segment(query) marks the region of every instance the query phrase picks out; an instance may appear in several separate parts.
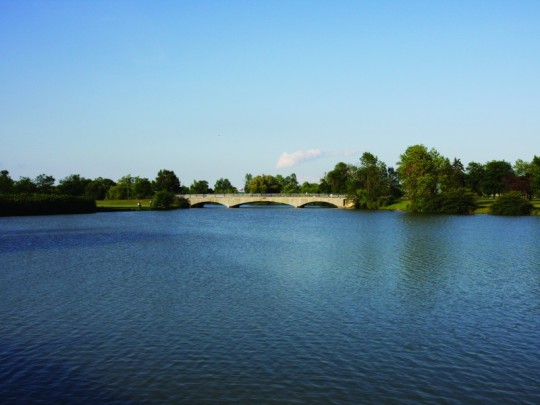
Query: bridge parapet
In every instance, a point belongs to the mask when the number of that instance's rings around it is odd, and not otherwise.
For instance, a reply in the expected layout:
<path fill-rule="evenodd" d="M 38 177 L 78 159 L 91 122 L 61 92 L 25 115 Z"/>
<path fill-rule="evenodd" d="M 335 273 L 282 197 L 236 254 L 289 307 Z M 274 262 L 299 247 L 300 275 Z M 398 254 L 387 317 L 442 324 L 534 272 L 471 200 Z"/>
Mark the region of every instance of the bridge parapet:
<path fill-rule="evenodd" d="M 244 204 L 263 202 L 269 202 L 290 205 L 296 208 L 301 208 L 308 204 L 319 203 L 325 203 L 330 204 L 338 208 L 352 208 L 355 203 L 344 195 L 326 194 L 250 194 L 245 193 L 241 194 L 199 194 L 177 195 L 184 198 L 189 202 L 191 206 L 201 206 L 206 203 L 219 204 L 223 205 L 229 208 L 238 207 Z"/>

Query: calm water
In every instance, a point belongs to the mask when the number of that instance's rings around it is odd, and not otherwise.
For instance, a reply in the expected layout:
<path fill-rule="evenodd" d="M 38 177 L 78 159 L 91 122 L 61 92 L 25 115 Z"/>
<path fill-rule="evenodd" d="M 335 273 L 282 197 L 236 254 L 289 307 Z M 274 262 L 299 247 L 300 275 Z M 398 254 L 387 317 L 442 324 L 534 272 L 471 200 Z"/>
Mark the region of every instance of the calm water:
<path fill-rule="evenodd" d="M 243 208 L 187 210 L 162 213 L 144 212 L 24 218 L 0 218 L 0 401 L 7 403 L 126 403 L 249 404 L 466 403 L 540 403 L 540 218 L 417 216 L 395 212 L 363 212 L 322 209 Z"/>

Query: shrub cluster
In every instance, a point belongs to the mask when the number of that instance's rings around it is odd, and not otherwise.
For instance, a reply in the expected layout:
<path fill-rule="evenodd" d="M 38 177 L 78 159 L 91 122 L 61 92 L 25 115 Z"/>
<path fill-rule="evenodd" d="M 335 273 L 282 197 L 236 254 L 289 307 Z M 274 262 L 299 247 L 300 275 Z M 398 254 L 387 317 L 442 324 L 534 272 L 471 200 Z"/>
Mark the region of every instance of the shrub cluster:
<path fill-rule="evenodd" d="M 476 198 L 474 194 L 462 188 L 461 188 L 442 193 L 437 195 L 425 201 L 421 212 L 440 214 L 472 214 L 477 207 Z"/>
<path fill-rule="evenodd" d="M 534 206 L 525 198 L 524 198 L 520 192 L 511 192 L 497 198 L 490 208 L 490 212 L 495 215 L 514 216 L 526 215 L 530 215 Z"/>
<path fill-rule="evenodd" d="M 72 196 L 60 195 L 34 194 L 12 194 L 10 195 L 0 195 L 0 216 L 44 215 L 63 214 L 73 214 L 92 213 L 96 212 L 96 205 L 93 199 Z"/>
<path fill-rule="evenodd" d="M 165 210 L 177 208 L 189 208 L 189 203 L 185 198 L 177 197 L 173 192 L 162 190 L 155 193 L 153 199 L 152 205 L 153 209 L 161 210 Z"/>

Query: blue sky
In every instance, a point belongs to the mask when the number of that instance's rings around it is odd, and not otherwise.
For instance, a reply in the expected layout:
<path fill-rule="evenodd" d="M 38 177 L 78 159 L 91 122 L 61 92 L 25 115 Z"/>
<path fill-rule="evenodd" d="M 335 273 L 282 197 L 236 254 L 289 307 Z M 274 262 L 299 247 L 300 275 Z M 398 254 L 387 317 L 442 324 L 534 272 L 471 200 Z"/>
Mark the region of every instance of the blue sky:
<path fill-rule="evenodd" d="M 14 179 L 46 173 L 60 179 L 74 172 L 90 178 L 101 176 L 116 179 L 128 174 L 154 179 L 159 169 L 174 170 L 184 185 L 202 179 L 212 184 L 222 176 L 241 187 L 245 174 L 296 174 L 300 180 L 316 181 L 339 162 L 356 163 L 363 150 L 374 154 L 391 167 L 408 146 L 420 143 L 437 149 L 444 156 L 483 163 L 495 159 L 528 161 L 540 153 L 540 1 L 120 1 L 35 1 L 1 0 L 0 11 L 0 168 L 9 170 Z"/>

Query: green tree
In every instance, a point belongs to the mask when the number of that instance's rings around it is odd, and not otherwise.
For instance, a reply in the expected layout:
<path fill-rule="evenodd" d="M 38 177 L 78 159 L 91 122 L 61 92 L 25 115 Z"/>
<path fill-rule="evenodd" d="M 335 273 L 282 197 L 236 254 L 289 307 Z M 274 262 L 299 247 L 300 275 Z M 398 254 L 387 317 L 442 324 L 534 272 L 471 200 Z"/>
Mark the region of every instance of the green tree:
<path fill-rule="evenodd" d="M 114 186 L 110 187 L 107 193 L 107 199 L 112 200 L 124 200 L 128 199 L 139 198 L 134 195 L 133 189 L 133 185 L 135 181 L 135 177 L 134 177 L 129 174 L 128 175 L 121 177 Z"/>
<path fill-rule="evenodd" d="M 116 183 L 110 179 L 102 178 L 103 177 L 98 177 L 87 184 L 85 191 L 85 197 L 95 200 L 101 200 L 105 199 L 110 188 L 116 185 Z"/>
<path fill-rule="evenodd" d="M 79 174 L 72 174 L 59 181 L 57 188 L 58 192 L 61 194 L 73 196 L 84 196 L 87 184 L 91 182 L 91 180 L 80 176 Z"/>
<path fill-rule="evenodd" d="M 530 177 L 531 189 L 533 196 L 540 197 L 540 157 L 536 156 L 535 155 L 530 165 Z"/>
<path fill-rule="evenodd" d="M 451 176 L 450 181 L 452 189 L 459 189 L 465 187 L 465 169 L 463 164 L 460 159 L 454 158 L 451 169 Z"/>
<path fill-rule="evenodd" d="M 364 152 L 360 159 L 360 164 L 355 173 L 357 181 L 358 188 L 356 189 L 357 207 L 361 208 L 374 209 L 378 208 L 384 200 L 390 200 L 390 184 L 388 175 L 388 171 L 385 164 L 377 159 L 378 158 L 369 152 Z"/>
<path fill-rule="evenodd" d="M 212 191 L 209 187 L 208 181 L 204 180 L 194 180 L 190 187 L 189 192 L 192 194 L 207 194 L 212 193 Z"/>
<path fill-rule="evenodd" d="M 224 178 L 219 178 L 216 182 L 214 186 L 214 192 L 218 194 L 231 194 L 238 193 L 238 191 L 231 183 L 228 179 Z"/>
<path fill-rule="evenodd" d="M 304 194 L 317 194 L 320 192 L 319 189 L 319 184 L 315 183 L 310 183 L 306 181 L 300 186 L 300 192 Z"/>
<path fill-rule="evenodd" d="M 406 195 L 411 199 L 413 210 L 422 211 L 425 204 L 438 193 L 439 188 L 439 172 L 440 154 L 434 149 L 429 150 L 423 145 L 415 145 L 407 148 L 404 154 L 401 155 L 401 159 L 398 163 L 397 172 L 402 183 Z"/>
<path fill-rule="evenodd" d="M 325 177 L 326 181 L 330 188 L 329 193 L 346 194 L 354 194 L 357 188 L 352 184 L 354 180 L 354 176 L 355 168 L 351 165 L 349 165 L 343 162 L 338 162 L 332 171 L 327 173 Z"/>
<path fill-rule="evenodd" d="M 132 187 L 133 194 L 133 198 L 139 199 L 151 197 L 153 193 L 153 189 L 152 184 L 148 178 L 142 178 L 137 176 L 133 178 Z"/>
<path fill-rule="evenodd" d="M 299 193 L 300 189 L 295 172 L 294 174 L 293 172 L 292 174 L 286 177 L 278 176 L 280 177 L 279 179 L 277 175 L 276 178 L 280 184 L 281 188 L 281 193 L 288 194 L 294 194 Z"/>
<path fill-rule="evenodd" d="M 467 166 L 465 173 L 464 182 L 466 187 L 478 195 L 482 195 L 482 184 L 484 180 L 485 170 L 484 165 L 476 162 L 470 162 Z"/>
<path fill-rule="evenodd" d="M 252 178 L 248 186 L 249 193 L 259 193 L 263 194 L 268 193 L 268 194 L 275 193 L 281 193 L 281 186 L 275 177 L 270 175 L 259 175 Z"/>
<path fill-rule="evenodd" d="M 482 183 L 482 189 L 484 194 L 494 196 L 499 195 L 508 190 L 507 189 L 506 181 L 509 176 L 513 176 L 514 174 L 511 164 L 505 161 L 494 161 L 496 160 L 488 162 L 485 166 L 485 171 Z"/>
<path fill-rule="evenodd" d="M 513 191 L 498 197 L 495 201 L 490 207 L 490 213 L 497 215 L 517 216 L 522 215 L 530 215 L 533 207 L 531 203 L 520 194 L 522 193 Z"/>
<path fill-rule="evenodd" d="M 14 192 L 18 194 L 29 194 L 36 193 L 37 189 L 37 188 L 33 180 L 28 177 L 20 177 L 19 180 L 14 183 Z"/>
<path fill-rule="evenodd" d="M 253 178 L 252 174 L 248 173 L 247 172 L 244 178 L 244 185 L 243 192 L 249 192 L 249 184 Z"/>
<path fill-rule="evenodd" d="M 44 174 L 40 174 L 35 178 L 34 183 L 36 186 L 36 192 L 43 194 L 51 194 L 55 193 L 55 186 L 54 188 L 55 178 L 51 176 Z"/>
<path fill-rule="evenodd" d="M 173 171 L 163 169 L 159 171 L 154 183 L 155 191 L 159 191 L 163 190 L 168 191 L 175 193 L 180 193 L 182 190 L 180 181 Z"/>
<path fill-rule="evenodd" d="M 387 168 L 387 173 L 389 185 L 389 193 L 392 198 L 394 201 L 399 198 L 403 196 L 403 190 L 402 190 L 398 175 L 395 169 L 391 167 Z"/>
<path fill-rule="evenodd" d="M 10 177 L 9 172 L 8 170 L 4 170 L 0 171 L 0 194 L 8 194 L 13 192 L 15 183 L 13 179 Z"/>

